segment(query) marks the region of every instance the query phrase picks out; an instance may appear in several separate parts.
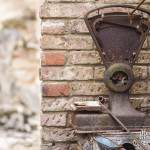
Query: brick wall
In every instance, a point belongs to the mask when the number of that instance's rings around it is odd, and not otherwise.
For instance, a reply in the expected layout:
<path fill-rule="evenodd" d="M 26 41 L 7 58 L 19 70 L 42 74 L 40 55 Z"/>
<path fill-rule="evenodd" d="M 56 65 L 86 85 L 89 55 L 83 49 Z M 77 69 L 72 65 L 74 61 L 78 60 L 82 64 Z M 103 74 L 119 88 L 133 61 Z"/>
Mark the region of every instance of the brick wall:
<path fill-rule="evenodd" d="M 85 13 L 94 8 L 107 4 L 129 4 L 135 4 L 140 0 L 98 0 L 100 1 L 92 0 L 46 0 L 41 7 L 40 16 L 42 20 L 41 31 L 42 29 L 41 46 L 42 51 L 41 54 L 41 67 L 42 93 L 42 102 L 41 106 L 42 112 L 41 116 L 42 134 L 42 141 L 41 150 L 77 150 L 79 146 L 77 143 L 80 137 L 77 137 L 71 127 L 71 118 L 73 110 L 72 104 L 76 101 L 84 101 L 93 99 L 99 95 L 107 95 L 107 91 L 108 91 L 103 82 L 104 67 L 91 37 L 88 32 L 83 20 L 83 17 Z M 149 68 L 150 60 L 150 48 L 149 37 L 145 43 L 134 68 L 136 81 L 131 90 L 131 97 L 134 107 L 139 109 L 150 104 L 148 101 L 150 101 L 150 66 Z M 150 8 L 149 1 L 143 7 Z"/>

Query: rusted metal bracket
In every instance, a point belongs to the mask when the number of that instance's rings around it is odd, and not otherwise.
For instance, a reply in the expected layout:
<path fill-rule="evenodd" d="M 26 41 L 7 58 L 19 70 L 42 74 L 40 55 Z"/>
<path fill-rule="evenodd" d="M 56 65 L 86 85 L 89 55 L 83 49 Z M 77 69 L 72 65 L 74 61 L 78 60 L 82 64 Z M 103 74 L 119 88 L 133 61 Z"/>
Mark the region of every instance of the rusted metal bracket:
<path fill-rule="evenodd" d="M 147 150 L 140 140 L 139 138 L 138 138 L 133 134 L 132 133 L 118 118 L 107 108 L 106 109 L 105 104 L 104 106 L 101 102 L 103 99 L 103 97 L 99 97 L 99 101 L 101 106 L 109 113 L 107 114 L 110 114 L 115 121 L 119 124 L 120 124 L 123 129 L 129 134 L 131 135 L 131 136 L 137 143 L 140 147 L 141 148 L 144 150 Z"/>
<path fill-rule="evenodd" d="M 132 68 L 132 66 L 136 59 L 142 47 L 147 35 L 149 31 L 150 25 L 148 19 L 148 18 L 150 14 L 147 10 L 140 8 L 138 8 L 139 13 L 130 17 L 130 12 L 132 12 L 136 7 L 128 5 L 109 5 L 111 6 L 106 6 L 102 7 L 92 10 L 86 14 L 85 18 L 85 22 L 94 41 L 98 49 L 100 55 L 103 61 L 106 68 L 107 68 L 111 65 L 118 62 L 120 63 L 124 63 L 129 64 Z M 117 9 L 121 11 L 109 12 L 110 8 L 112 9 L 116 8 Z M 141 15 L 140 13 L 144 14 L 145 15 Z M 108 14 L 107 12 L 108 9 Z M 120 33 L 118 34 L 115 33 Z"/>
<path fill-rule="evenodd" d="M 135 130 L 143 128 L 146 128 L 150 126 L 150 119 L 148 115 L 144 113 L 138 111 L 134 109 L 129 100 L 129 91 L 131 87 L 134 82 L 134 77 L 132 69 L 135 62 L 141 49 L 148 34 L 150 29 L 150 24 L 149 20 L 150 12 L 146 10 L 141 8 L 128 5 L 112 5 L 102 7 L 92 10 L 86 14 L 85 19 L 86 24 L 93 39 L 98 49 L 100 55 L 104 63 L 106 70 L 104 77 L 104 81 L 109 90 L 109 97 L 111 109 L 110 109 L 113 114 L 119 118 L 124 125 L 131 130 Z M 105 130 L 109 130 L 113 129 L 120 130 L 120 125 L 109 116 L 109 114 L 101 114 L 93 110 L 90 112 L 84 111 L 79 112 L 75 112 L 73 122 L 75 129 L 82 131 L 88 131 Z M 112 11 L 115 7 L 117 11 Z"/>

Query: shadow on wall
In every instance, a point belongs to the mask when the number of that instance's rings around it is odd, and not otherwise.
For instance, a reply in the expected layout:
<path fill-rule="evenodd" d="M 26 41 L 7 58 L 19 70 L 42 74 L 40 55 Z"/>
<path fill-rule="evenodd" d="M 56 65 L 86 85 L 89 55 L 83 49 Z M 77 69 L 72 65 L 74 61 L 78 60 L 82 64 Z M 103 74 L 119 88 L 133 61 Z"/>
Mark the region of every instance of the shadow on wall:
<path fill-rule="evenodd" d="M 0 132 L 1 135 L 0 140 L 0 146 L 2 150 L 15 150 L 19 148 L 22 150 L 30 149 L 34 150 L 34 149 L 38 150 L 37 140 L 39 140 L 39 131 L 38 133 L 39 125 L 39 112 L 40 90 L 38 74 L 39 64 L 39 54 L 38 35 L 37 31 L 38 27 L 38 21 L 36 18 L 36 8 L 38 8 L 38 0 L 0 0 L 0 127 L 1 125 Z M 33 143 L 37 143 L 34 147 Z"/>

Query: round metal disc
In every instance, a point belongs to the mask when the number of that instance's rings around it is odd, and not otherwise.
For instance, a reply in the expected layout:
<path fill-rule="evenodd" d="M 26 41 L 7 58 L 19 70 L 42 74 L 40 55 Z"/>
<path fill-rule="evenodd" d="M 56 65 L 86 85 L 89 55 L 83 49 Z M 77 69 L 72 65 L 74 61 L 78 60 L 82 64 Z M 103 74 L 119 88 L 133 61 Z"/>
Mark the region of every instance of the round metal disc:
<path fill-rule="evenodd" d="M 133 72 L 130 66 L 126 64 L 121 63 L 117 63 L 112 65 L 106 70 L 104 77 L 104 80 L 107 87 L 111 90 L 115 92 L 125 92 L 125 91 L 129 90 L 133 83 L 134 77 Z"/>

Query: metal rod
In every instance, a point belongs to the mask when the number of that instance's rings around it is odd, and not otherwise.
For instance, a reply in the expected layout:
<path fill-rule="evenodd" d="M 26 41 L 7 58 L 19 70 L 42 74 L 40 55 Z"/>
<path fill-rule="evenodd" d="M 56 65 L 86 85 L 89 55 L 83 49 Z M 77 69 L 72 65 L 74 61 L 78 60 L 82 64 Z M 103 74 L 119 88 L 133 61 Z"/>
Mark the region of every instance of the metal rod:
<path fill-rule="evenodd" d="M 86 21 L 89 17 L 90 19 L 90 14 L 91 14 L 96 11 L 99 10 L 101 10 L 109 8 L 116 8 L 114 7 L 127 8 L 134 9 L 137 7 L 130 5 L 107 5 L 102 7 L 96 8 L 88 12 L 84 17 L 84 18 Z M 150 15 L 150 11 L 143 8 L 138 8 L 138 10 L 149 15 Z"/>
<path fill-rule="evenodd" d="M 142 0 L 136 7 L 130 14 L 132 16 L 136 10 L 140 8 L 140 6 L 147 0 Z"/>
<path fill-rule="evenodd" d="M 106 110 L 108 114 L 110 114 L 115 121 L 116 119 L 116 123 L 117 121 L 119 125 L 120 124 L 125 131 L 129 134 L 130 134 L 132 138 L 136 140 L 137 143 L 141 146 L 143 150 L 147 150 L 147 148 L 145 148 L 145 147 L 137 137 L 131 133 L 129 129 L 126 127 L 125 126 L 112 112 L 103 104 L 102 105 L 101 99 L 102 101 L 103 97 L 99 97 L 99 102 L 102 107 Z"/>

